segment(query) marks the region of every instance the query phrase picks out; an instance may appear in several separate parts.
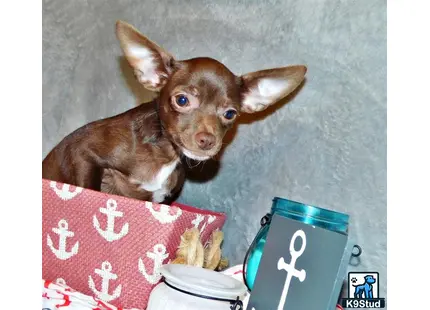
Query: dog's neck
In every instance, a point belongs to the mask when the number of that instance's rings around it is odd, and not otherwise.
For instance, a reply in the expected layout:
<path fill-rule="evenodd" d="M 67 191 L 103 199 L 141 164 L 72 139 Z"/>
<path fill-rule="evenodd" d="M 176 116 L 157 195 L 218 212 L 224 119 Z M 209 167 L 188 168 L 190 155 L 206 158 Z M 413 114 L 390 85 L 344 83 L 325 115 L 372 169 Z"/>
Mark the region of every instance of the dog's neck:
<path fill-rule="evenodd" d="M 170 153 L 174 150 L 176 159 L 182 155 L 180 148 L 176 145 L 173 139 L 166 129 L 166 128 L 159 116 L 159 99 L 155 98 L 152 102 L 144 103 L 134 109 L 132 119 L 133 132 L 135 135 L 137 142 L 148 144 L 164 149 Z"/>

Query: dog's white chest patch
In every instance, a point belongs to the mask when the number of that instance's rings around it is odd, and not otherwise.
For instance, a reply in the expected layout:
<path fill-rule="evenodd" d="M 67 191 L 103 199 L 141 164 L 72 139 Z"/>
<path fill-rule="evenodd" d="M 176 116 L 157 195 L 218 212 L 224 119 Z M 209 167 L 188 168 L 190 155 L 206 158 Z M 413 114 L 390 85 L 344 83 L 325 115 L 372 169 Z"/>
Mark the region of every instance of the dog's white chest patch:
<path fill-rule="evenodd" d="M 162 166 L 162 167 L 151 182 L 143 183 L 140 184 L 140 188 L 153 193 L 153 200 L 156 202 L 162 202 L 167 194 L 170 194 L 166 187 L 167 180 L 175 169 L 180 159 L 177 159 L 168 164 Z"/>

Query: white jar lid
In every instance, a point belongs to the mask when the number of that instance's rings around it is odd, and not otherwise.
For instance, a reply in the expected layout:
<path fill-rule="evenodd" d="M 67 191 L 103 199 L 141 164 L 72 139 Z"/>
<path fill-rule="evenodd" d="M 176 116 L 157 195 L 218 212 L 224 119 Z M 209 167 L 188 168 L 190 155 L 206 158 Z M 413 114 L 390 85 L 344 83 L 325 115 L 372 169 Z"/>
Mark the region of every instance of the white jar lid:
<path fill-rule="evenodd" d="M 203 268 L 186 265 L 173 264 L 162 265 L 159 272 L 165 277 L 166 281 L 169 284 L 177 288 L 190 293 L 211 297 L 226 299 L 236 300 L 237 297 L 242 298 L 247 291 L 246 286 L 242 283 L 234 278 L 224 274 Z"/>

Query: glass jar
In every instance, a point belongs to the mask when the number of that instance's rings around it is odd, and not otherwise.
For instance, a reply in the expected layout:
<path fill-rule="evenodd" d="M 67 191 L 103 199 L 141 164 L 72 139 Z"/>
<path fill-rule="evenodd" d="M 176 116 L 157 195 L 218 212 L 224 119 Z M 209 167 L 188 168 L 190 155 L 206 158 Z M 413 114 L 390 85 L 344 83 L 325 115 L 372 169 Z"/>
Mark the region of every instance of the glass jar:
<path fill-rule="evenodd" d="M 244 281 L 249 290 L 252 290 L 257 272 L 263 253 L 267 235 L 269 230 L 271 217 L 275 214 L 281 216 L 307 224 L 330 230 L 338 233 L 348 235 L 349 215 L 321 208 L 282 198 L 276 197 L 273 199 L 271 211 L 262 218 L 261 223 L 261 227 L 250 247 L 245 257 L 244 266 Z M 358 257 L 361 253 L 361 249 L 359 249 L 360 254 L 353 255 Z"/>
<path fill-rule="evenodd" d="M 246 286 L 242 283 L 234 278 L 224 274 L 203 268 L 185 265 L 168 264 L 161 267 L 159 272 L 164 276 L 164 281 L 156 286 L 151 292 L 148 303 L 147 310 L 199 310 L 203 309 L 210 310 L 228 310 L 233 309 L 238 310 L 243 309 L 243 305 L 242 301 L 246 293 Z"/>

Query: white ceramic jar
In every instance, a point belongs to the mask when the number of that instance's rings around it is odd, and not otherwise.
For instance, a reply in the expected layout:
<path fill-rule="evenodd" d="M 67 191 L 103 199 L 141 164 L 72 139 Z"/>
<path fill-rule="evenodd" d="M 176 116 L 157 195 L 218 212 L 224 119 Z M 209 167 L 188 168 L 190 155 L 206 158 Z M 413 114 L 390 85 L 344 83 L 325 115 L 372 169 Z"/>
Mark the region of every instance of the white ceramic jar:
<path fill-rule="evenodd" d="M 247 291 L 246 285 L 231 277 L 218 272 L 196 267 L 184 265 L 169 264 L 161 267 L 160 271 L 164 278 L 164 282 L 161 283 L 154 288 L 150 295 L 147 310 L 218 310 L 243 309 L 237 299 L 243 299 Z"/>

